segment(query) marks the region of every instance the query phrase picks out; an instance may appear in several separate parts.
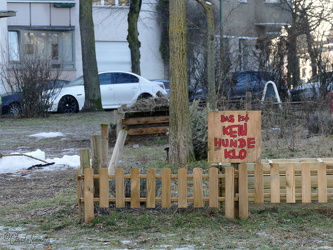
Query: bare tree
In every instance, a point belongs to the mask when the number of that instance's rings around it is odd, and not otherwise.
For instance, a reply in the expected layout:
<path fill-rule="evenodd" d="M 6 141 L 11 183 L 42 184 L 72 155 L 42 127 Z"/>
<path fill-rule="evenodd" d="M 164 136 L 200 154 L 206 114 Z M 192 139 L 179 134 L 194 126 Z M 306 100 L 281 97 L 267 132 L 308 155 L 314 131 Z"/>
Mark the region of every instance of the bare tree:
<path fill-rule="evenodd" d="M 131 0 L 130 3 L 130 9 L 128 15 L 128 32 L 127 41 L 128 41 L 131 54 L 131 60 L 132 72 L 140 75 L 141 74 L 140 65 L 140 50 L 141 44 L 138 37 L 139 36 L 138 27 L 138 20 L 141 8 L 142 2 L 142 0 Z"/>
<path fill-rule="evenodd" d="M 82 61 L 83 69 L 84 86 L 85 94 L 85 101 L 82 111 L 98 111 L 102 110 L 100 87 L 99 83 L 98 72 L 96 57 L 95 46 L 94 27 L 92 13 L 92 0 L 80 0 L 79 14 L 79 18 L 81 38 Z"/>
<path fill-rule="evenodd" d="M 186 1 L 182 0 L 174 0 L 170 2 L 170 27 L 169 31 L 170 39 L 170 71 L 171 81 L 173 85 L 171 89 L 170 102 L 170 129 L 169 140 L 170 144 L 169 159 L 170 163 L 184 165 L 194 160 L 193 142 L 192 139 L 190 118 L 188 92 L 187 60 L 186 51 Z"/>
<path fill-rule="evenodd" d="M 196 0 L 204 9 L 206 14 L 207 26 L 207 71 L 208 93 L 208 106 L 210 110 L 216 110 L 217 108 L 217 103 L 215 77 L 215 54 L 214 37 L 215 27 L 214 22 L 213 7 L 211 3 L 203 1 L 204 0 Z"/>

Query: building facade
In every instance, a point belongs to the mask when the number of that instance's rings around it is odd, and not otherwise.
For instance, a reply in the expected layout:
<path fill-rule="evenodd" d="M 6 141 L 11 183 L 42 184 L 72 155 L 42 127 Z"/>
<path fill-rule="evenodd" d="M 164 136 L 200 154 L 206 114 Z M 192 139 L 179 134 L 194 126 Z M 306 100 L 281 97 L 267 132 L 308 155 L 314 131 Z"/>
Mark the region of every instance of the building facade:
<path fill-rule="evenodd" d="M 50 58 L 53 69 L 62 71 L 61 79 L 71 80 L 82 74 L 81 46 L 79 20 L 79 0 L 65 0 L 61 1 L 51 0 L 7 0 L 1 7 L 12 10 L 16 13 L 16 16 L 2 20 L 0 24 L 1 32 L 2 62 L 17 63 L 25 56 L 38 56 L 42 54 Z M 99 72 L 106 71 L 131 71 L 130 52 L 127 41 L 127 17 L 129 9 L 129 2 L 124 0 L 93 0 L 93 17 L 95 29 L 96 55 Z M 160 40 L 160 27 L 156 20 L 155 0 L 144 0 L 139 18 L 139 39 L 141 43 L 141 68 L 142 76 L 149 79 L 164 78 L 164 66 L 159 52 Z"/>
<path fill-rule="evenodd" d="M 233 66 L 232 71 L 247 70 L 259 70 L 262 65 L 269 62 L 263 62 L 259 60 L 266 60 L 265 55 L 258 48 L 261 41 L 269 40 L 281 35 L 281 27 L 291 25 L 291 13 L 287 5 L 289 1 L 279 0 L 223 0 L 223 17 L 222 21 L 223 25 L 223 34 L 225 42 L 228 47 Z M 217 1 L 216 5 L 221 4 Z"/>

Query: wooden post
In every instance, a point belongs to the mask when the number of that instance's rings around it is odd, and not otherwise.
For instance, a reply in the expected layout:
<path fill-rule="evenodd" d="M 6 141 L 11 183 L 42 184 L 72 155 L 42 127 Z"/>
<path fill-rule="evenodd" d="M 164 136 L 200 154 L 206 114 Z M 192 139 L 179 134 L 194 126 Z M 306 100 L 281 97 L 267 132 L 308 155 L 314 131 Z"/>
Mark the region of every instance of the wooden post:
<path fill-rule="evenodd" d="M 239 177 L 238 181 L 239 187 L 239 218 L 243 220 L 248 218 L 248 193 L 248 178 L 247 167 L 246 163 L 243 163 L 239 165 Z"/>
<path fill-rule="evenodd" d="M 209 207 L 218 207 L 219 188 L 219 181 L 218 174 L 219 172 L 217 168 L 215 167 L 210 167 L 209 172 Z"/>
<path fill-rule="evenodd" d="M 146 181 L 146 199 L 147 197 L 146 206 L 148 208 L 155 208 L 156 189 L 156 170 L 154 169 L 149 169 L 147 170 Z"/>
<path fill-rule="evenodd" d="M 163 168 L 162 171 L 162 208 L 167 208 L 171 207 L 171 172 L 170 168 Z"/>
<path fill-rule="evenodd" d="M 225 216 L 229 219 L 234 219 L 235 217 L 235 189 L 234 182 L 235 178 L 234 173 L 235 169 L 232 167 L 226 167 L 225 170 L 225 180 L 226 178 L 225 185 L 226 183 L 225 190 L 226 188 L 225 195 Z"/>
<path fill-rule="evenodd" d="M 134 168 L 132 169 L 131 170 L 131 208 L 140 208 L 140 173 L 139 169 L 135 168 Z"/>
<path fill-rule="evenodd" d="M 245 110 L 251 110 L 252 108 L 252 103 L 251 105 L 252 97 L 252 93 L 250 92 L 246 92 L 246 97 Z"/>
<path fill-rule="evenodd" d="M 326 164 L 324 163 L 318 163 L 318 168 L 317 172 L 318 178 L 318 202 L 321 203 L 326 203 L 327 201 L 327 179 L 326 168 Z"/>
<path fill-rule="evenodd" d="M 260 163 L 256 163 L 254 166 L 254 188 L 255 196 L 254 201 L 257 203 L 263 203 L 264 201 L 264 186 L 263 169 L 263 165 Z"/>
<path fill-rule="evenodd" d="M 83 180 L 80 178 L 78 177 L 84 174 L 84 169 L 89 168 L 90 168 L 90 150 L 88 149 L 81 149 L 80 152 L 80 168 L 77 169 L 77 181 L 78 201 L 78 208 L 79 216 L 79 220 L 81 223 L 84 217 L 84 208 L 82 205 L 81 198 L 83 198 L 84 192 Z"/>
<path fill-rule="evenodd" d="M 289 203 L 294 203 L 296 202 L 295 189 L 295 175 L 294 166 L 291 164 L 287 164 L 286 169 L 286 202 Z"/>
<path fill-rule="evenodd" d="M 273 164 L 270 164 L 271 183 L 271 203 L 280 203 L 280 182 L 279 169 L 279 165 L 275 163 L 271 163 Z"/>
<path fill-rule="evenodd" d="M 100 207 L 103 208 L 108 208 L 109 206 L 109 184 L 108 173 L 108 169 L 106 168 L 101 168 L 100 171 Z"/>
<path fill-rule="evenodd" d="M 93 169 L 91 168 L 86 168 L 84 171 L 84 212 L 85 210 L 84 216 L 84 220 L 86 223 L 91 222 L 94 218 L 94 190 L 93 173 Z"/>
<path fill-rule="evenodd" d="M 203 190 L 202 173 L 202 169 L 200 168 L 194 168 L 193 173 L 193 177 L 194 195 L 194 207 L 203 207 Z"/>
<path fill-rule="evenodd" d="M 125 143 L 127 132 L 126 130 L 121 130 L 118 136 L 117 137 L 116 145 L 115 146 L 112 155 L 108 168 L 109 174 L 114 174 L 117 166 L 117 163 L 119 159 L 121 152 L 122 149 Z"/>
<path fill-rule="evenodd" d="M 108 128 L 109 128 L 108 124 L 104 123 L 105 124 L 101 124 L 101 168 L 107 168 L 108 150 L 109 149 L 108 142 L 109 137 L 108 136 L 109 131 Z"/>
<path fill-rule="evenodd" d="M 124 178 L 124 170 L 123 168 L 120 168 L 116 169 L 116 174 L 115 178 L 116 186 L 116 208 L 124 208 L 125 206 L 125 195 Z"/>
<path fill-rule="evenodd" d="M 101 136 L 99 135 L 92 135 L 91 141 L 92 153 L 92 166 L 94 174 L 98 174 L 100 173 L 101 163 Z M 95 178 L 94 183 L 95 189 L 94 193 L 96 197 L 99 197 L 99 180 Z"/>
<path fill-rule="evenodd" d="M 187 203 L 187 169 L 185 168 L 181 168 L 179 169 L 178 170 L 178 207 L 181 208 L 187 208 L 188 204 Z"/>
<path fill-rule="evenodd" d="M 301 168 L 302 184 L 302 203 L 311 203 L 311 180 L 310 165 L 306 163 L 302 163 L 301 165 L 302 169 Z"/>

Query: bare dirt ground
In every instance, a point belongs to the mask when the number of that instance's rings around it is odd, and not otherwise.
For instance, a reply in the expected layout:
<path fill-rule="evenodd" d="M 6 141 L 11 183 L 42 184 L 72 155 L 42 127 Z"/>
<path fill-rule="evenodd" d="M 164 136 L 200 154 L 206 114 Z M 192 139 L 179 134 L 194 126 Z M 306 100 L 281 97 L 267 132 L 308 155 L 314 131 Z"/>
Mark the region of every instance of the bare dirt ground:
<path fill-rule="evenodd" d="M 284 209 L 280 206 L 251 208 L 250 219 L 244 222 L 226 220 L 220 211 L 181 211 L 177 209 L 173 211 L 157 210 L 127 210 L 115 212 L 92 225 L 78 225 L 78 211 L 75 198 L 76 191 L 75 168 L 64 168 L 60 170 L 46 171 L 36 169 L 29 173 L 12 173 L 0 174 L 0 249 L 197 249 L 279 249 L 283 248 L 292 249 L 333 249 L 332 226 L 333 220 L 331 203 L 322 209 L 310 204 L 295 204 Z M 100 124 L 113 122 L 112 112 L 93 113 L 83 113 L 68 115 L 53 114 L 46 119 L 21 119 L 10 117 L 0 117 L 0 153 L 4 155 L 15 152 L 24 153 L 39 149 L 45 152 L 47 158 L 63 157 L 65 155 L 79 155 L 79 149 L 90 148 L 90 139 L 93 134 L 100 134 Z M 333 157 L 332 152 L 333 142 L 332 138 L 310 137 L 304 135 L 296 138 L 297 151 L 288 150 L 287 139 L 275 139 L 270 144 L 263 143 L 263 158 L 314 157 Z M 151 157 L 163 163 L 165 159 L 164 144 L 142 144 L 141 140 L 131 142 L 132 145 L 125 147 L 126 159 L 122 164 L 136 166 L 149 164 Z M 41 132 L 61 132 L 64 137 L 38 139 L 29 136 Z M 37 237 L 30 245 L 22 237 Z M 140 144 L 139 150 L 133 150 L 133 144 Z M 44 244 L 37 244 L 39 239 L 44 239 Z M 21 240 L 15 237 L 21 232 Z"/>
<path fill-rule="evenodd" d="M 100 123 L 110 123 L 112 118 L 112 112 L 105 112 L 93 114 L 87 113 L 68 115 L 51 114 L 50 117 L 43 119 L 24 119 L 14 118 L 9 116 L 0 118 L 0 154 L 5 155 L 13 153 L 25 153 L 34 151 L 39 149 L 45 152 L 47 158 L 61 158 L 65 155 L 79 155 L 79 150 L 85 148 L 90 148 L 90 139 L 92 134 L 100 134 Z M 67 189 L 75 189 L 75 169 L 71 168 L 51 171 L 42 171 L 42 169 L 35 169 L 31 172 L 27 173 L 10 173 L 0 174 L 0 206 L 10 206 L 20 204 L 24 204 L 30 201 L 48 199 L 54 198 L 56 194 Z M 61 132 L 64 137 L 38 139 L 29 136 L 44 132 Z"/>

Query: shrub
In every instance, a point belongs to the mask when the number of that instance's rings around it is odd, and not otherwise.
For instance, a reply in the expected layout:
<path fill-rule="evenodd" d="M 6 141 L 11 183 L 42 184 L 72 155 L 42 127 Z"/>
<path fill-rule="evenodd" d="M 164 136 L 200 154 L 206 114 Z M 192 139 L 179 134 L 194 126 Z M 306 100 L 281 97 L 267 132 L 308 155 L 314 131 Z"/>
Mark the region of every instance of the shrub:
<path fill-rule="evenodd" d="M 203 109 L 199 107 L 199 101 L 194 101 L 190 107 L 190 115 L 192 130 L 193 146 L 196 160 L 202 160 L 207 158 L 207 154 L 208 132 L 208 112 L 207 108 Z"/>

